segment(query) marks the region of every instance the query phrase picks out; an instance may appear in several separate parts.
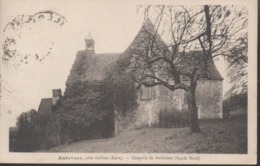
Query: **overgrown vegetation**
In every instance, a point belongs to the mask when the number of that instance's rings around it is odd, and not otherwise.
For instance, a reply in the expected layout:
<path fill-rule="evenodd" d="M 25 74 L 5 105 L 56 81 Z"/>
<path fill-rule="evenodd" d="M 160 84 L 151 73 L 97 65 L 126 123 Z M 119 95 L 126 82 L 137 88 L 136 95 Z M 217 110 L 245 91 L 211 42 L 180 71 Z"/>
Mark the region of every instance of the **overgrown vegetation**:
<path fill-rule="evenodd" d="M 113 97 L 112 96 L 112 101 L 114 104 L 116 110 L 120 112 L 132 111 L 137 105 L 137 92 L 138 88 L 135 85 L 135 83 L 131 76 L 128 73 L 128 68 L 130 64 L 130 60 L 128 55 L 126 50 L 126 52 L 122 54 L 118 60 L 113 64 L 110 67 L 107 71 L 107 76 L 105 80 L 106 85 L 110 91 L 110 93 Z"/>
<path fill-rule="evenodd" d="M 237 39 L 238 44 L 233 47 L 225 54 L 224 55 L 227 60 L 228 64 L 228 73 L 227 73 L 230 80 L 229 80 L 231 87 L 227 93 L 226 96 L 227 100 L 229 100 L 234 97 L 239 96 L 243 97 L 243 96 L 247 95 L 247 91 L 248 73 L 247 69 L 248 63 L 248 54 L 247 56 L 248 48 L 248 34 L 246 33 L 241 37 Z"/>
<path fill-rule="evenodd" d="M 113 125 L 113 105 L 111 101 L 111 97 L 106 85 L 102 82 L 95 81 L 91 82 L 85 81 L 87 82 L 79 82 L 67 87 L 66 91 L 63 98 L 59 102 L 54 109 L 55 120 L 54 125 L 55 126 L 59 141 L 59 145 L 69 140 L 73 142 L 78 140 L 94 138 L 99 138 L 111 136 L 113 135 L 114 126 Z"/>
<path fill-rule="evenodd" d="M 112 99 L 106 85 L 102 82 L 86 82 L 74 83 L 72 86 L 67 87 L 66 91 L 63 98 L 58 101 L 57 105 L 53 109 L 53 116 L 41 116 L 34 110 L 21 114 L 18 118 L 16 128 L 10 128 L 10 147 L 11 151 L 34 151 L 42 148 L 44 149 L 85 139 L 104 138 L 113 136 L 114 132 L 114 123 L 113 104 L 111 100 Z"/>
<path fill-rule="evenodd" d="M 248 92 L 239 94 L 235 93 L 223 101 L 223 111 L 224 117 L 222 118 L 226 119 L 229 119 L 230 117 L 230 112 L 233 110 L 235 110 L 239 108 L 247 108 L 248 100 L 247 100 L 248 98 L 247 93 Z"/>
<path fill-rule="evenodd" d="M 11 127 L 9 130 L 9 145 L 10 151 L 23 152 L 30 152 L 38 149 L 39 147 L 38 137 L 40 132 L 39 127 L 38 129 L 37 116 L 36 111 L 32 109 L 33 110 L 31 110 L 27 112 L 23 112 L 17 119 L 16 127 Z"/>
<path fill-rule="evenodd" d="M 176 110 L 172 111 L 171 111 L 166 108 L 165 108 L 161 110 L 160 109 L 159 116 L 159 127 L 168 128 L 175 128 L 188 127 L 190 125 L 189 122 L 189 115 L 188 111 L 181 111 L 181 112 Z"/>

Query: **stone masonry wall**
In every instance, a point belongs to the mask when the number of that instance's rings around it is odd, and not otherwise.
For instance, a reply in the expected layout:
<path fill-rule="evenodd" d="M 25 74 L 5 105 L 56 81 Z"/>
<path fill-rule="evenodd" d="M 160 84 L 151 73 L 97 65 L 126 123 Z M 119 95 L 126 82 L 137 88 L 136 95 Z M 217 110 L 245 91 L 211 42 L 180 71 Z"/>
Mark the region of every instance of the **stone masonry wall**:
<path fill-rule="evenodd" d="M 157 126 L 159 122 L 159 118 L 158 114 L 161 110 L 166 108 L 169 111 L 184 111 L 188 110 L 187 103 L 186 92 L 183 90 L 177 90 L 173 92 L 169 90 L 163 86 L 156 86 L 156 99 L 151 100 L 146 102 L 140 101 L 137 109 L 121 114 L 117 112 L 115 114 L 115 131 L 116 135 L 123 130 L 131 130 L 140 128 L 144 127 L 148 127 Z M 222 119 L 222 81 L 214 80 L 199 80 L 197 87 L 196 96 L 199 115 L 199 119 Z"/>
<path fill-rule="evenodd" d="M 198 108 L 199 110 L 199 119 L 222 119 L 223 117 L 222 100 L 223 82 L 218 80 L 199 80 L 198 83 L 196 94 Z"/>
<path fill-rule="evenodd" d="M 162 86 L 157 86 L 156 88 L 155 86 L 156 92 L 156 99 L 153 99 L 148 101 L 144 101 L 138 100 L 138 107 L 134 110 L 123 113 L 117 112 L 115 109 L 115 131 L 116 135 L 122 131 L 125 131 L 132 130 L 144 127 L 151 127 L 158 126 L 159 122 L 159 114 L 160 110 L 166 108 L 170 111 L 182 111 L 184 107 L 185 108 L 183 100 L 184 100 L 183 95 L 184 91 L 182 90 L 178 90 L 173 93 L 166 88 Z"/>
<path fill-rule="evenodd" d="M 140 102 L 137 108 L 137 109 L 123 113 L 117 112 L 115 109 L 115 135 L 116 135 L 122 131 L 127 131 L 141 128 L 146 127 L 150 127 L 158 125 L 159 121 L 158 114 L 160 110 L 161 105 L 159 100 L 157 99 L 147 102 Z"/>

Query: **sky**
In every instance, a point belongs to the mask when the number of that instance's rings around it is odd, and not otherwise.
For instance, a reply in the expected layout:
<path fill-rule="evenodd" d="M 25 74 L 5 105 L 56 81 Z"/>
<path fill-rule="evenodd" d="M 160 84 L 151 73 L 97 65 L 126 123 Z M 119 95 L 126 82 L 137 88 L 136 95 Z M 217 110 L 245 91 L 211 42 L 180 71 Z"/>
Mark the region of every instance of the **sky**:
<path fill-rule="evenodd" d="M 32 54 L 39 53 L 45 54 L 52 45 L 51 54 L 42 61 L 38 61 L 31 59 L 27 64 L 21 63 L 19 67 L 15 68 L 9 67 L 5 69 L 2 65 L 1 72 L 3 81 L 1 111 L 1 116 L 5 116 L 6 124 L 10 126 L 15 125 L 17 116 L 21 113 L 33 109 L 38 109 L 41 98 L 48 98 L 52 96 L 52 89 L 61 88 L 63 93 L 65 89 L 65 84 L 78 50 L 83 50 L 85 46 L 84 37 L 91 34 L 95 41 L 95 49 L 96 53 L 116 53 L 123 52 L 131 42 L 140 29 L 143 21 L 143 13 L 137 10 L 136 4 L 132 3 L 125 5 L 124 1 L 107 1 L 97 0 L 93 1 L 83 0 L 28 0 L 11 0 L 7 1 L 1 1 L 1 36 L 4 35 L 3 30 L 7 23 L 19 15 L 32 15 L 40 11 L 51 10 L 58 13 L 66 18 L 65 24 L 61 27 L 52 22 L 43 20 L 35 23 L 26 25 L 21 31 L 21 37 L 16 45 L 17 49 L 23 54 L 30 53 Z M 226 74 L 223 65 L 223 60 L 220 59 L 216 64 L 224 79 Z M 228 86 L 226 78 L 224 84 L 224 92 Z"/>

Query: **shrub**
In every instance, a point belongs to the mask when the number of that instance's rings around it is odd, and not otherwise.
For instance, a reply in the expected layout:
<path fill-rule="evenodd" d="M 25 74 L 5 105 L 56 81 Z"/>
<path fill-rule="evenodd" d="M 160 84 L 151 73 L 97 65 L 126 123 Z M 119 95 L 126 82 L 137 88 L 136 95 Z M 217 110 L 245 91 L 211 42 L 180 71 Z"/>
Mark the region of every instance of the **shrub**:
<path fill-rule="evenodd" d="M 247 107 L 247 92 L 245 93 L 239 94 L 235 94 L 231 95 L 226 99 L 223 101 L 223 118 L 225 119 L 229 119 L 230 117 L 230 111 L 235 110 L 239 108 L 243 108 Z"/>
<path fill-rule="evenodd" d="M 117 111 L 122 112 L 132 111 L 137 105 L 137 87 L 135 86 L 135 82 L 132 77 L 128 72 L 127 69 L 130 63 L 129 58 L 126 54 L 123 54 L 114 65 L 113 63 L 108 70 L 107 69 L 105 83 L 110 94 L 112 101 L 112 102 L 116 108 Z"/>
<path fill-rule="evenodd" d="M 21 113 L 17 119 L 16 127 L 13 127 L 9 128 L 9 151 L 22 152 L 29 152 L 34 151 L 39 149 L 39 146 L 37 138 L 38 130 L 36 120 L 37 120 L 37 116 L 36 111 L 32 109 L 31 111 Z"/>
<path fill-rule="evenodd" d="M 69 140 L 73 141 L 77 141 L 85 139 L 100 138 L 106 137 L 113 136 L 114 128 L 113 105 L 109 91 L 104 83 L 104 82 L 95 81 L 91 82 L 85 81 L 87 82 L 79 82 L 67 87 L 63 97 L 60 101 L 54 108 L 54 112 L 55 116 L 52 123 L 58 136 L 61 140 L 57 141 L 62 144 L 67 142 Z"/>
<path fill-rule="evenodd" d="M 173 127 L 177 128 L 181 127 L 185 127 L 189 126 L 189 115 L 188 111 L 185 110 L 181 111 L 173 110 L 171 111 L 166 108 L 163 108 L 159 113 L 159 126 L 162 127 L 170 128 Z"/>

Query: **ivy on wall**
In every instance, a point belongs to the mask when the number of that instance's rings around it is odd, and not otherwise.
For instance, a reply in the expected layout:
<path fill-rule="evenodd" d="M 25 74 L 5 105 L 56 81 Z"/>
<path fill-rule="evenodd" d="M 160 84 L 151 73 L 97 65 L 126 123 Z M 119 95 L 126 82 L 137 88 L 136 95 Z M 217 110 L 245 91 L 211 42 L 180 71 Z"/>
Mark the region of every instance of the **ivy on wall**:
<path fill-rule="evenodd" d="M 57 104 L 56 109 L 54 109 L 55 113 L 60 120 L 72 126 L 80 124 L 86 127 L 97 120 L 102 120 L 103 116 L 107 115 L 113 106 L 110 101 L 110 97 L 104 84 L 104 83 L 96 81 L 97 82 L 89 82 L 87 81 L 82 83 L 80 82 L 74 84 L 68 87 L 67 87 L 66 91 L 61 101 Z"/>
<path fill-rule="evenodd" d="M 54 113 L 54 122 L 56 123 L 56 127 L 62 135 L 67 135 L 67 137 L 73 141 L 81 139 L 85 139 L 93 137 L 101 138 L 102 137 L 111 136 L 113 133 L 113 106 L 110 95 L 104 82 L 94 81 L 90 82 L 86 81 L 87 82 L 78 82 L 67 87 L 63 97 L 57 104 L 53 109 Z M 105 125 L 102 123 L 106 123 Z"/>
<path fill-rule="evenodd" d="M 135 85 L 135 83 L 130 74 L 128 74 L 128 68 L 130 64 L 130 55 L 125 52 L 114 62 L 107 71 L 107 76 L 105 80 L 106 85 L 110 91 L 109 93 L 113 96 L 113 102 L 116 110 L 120 112 L 132 111 L 137 105 L 137 88 Z"/>

